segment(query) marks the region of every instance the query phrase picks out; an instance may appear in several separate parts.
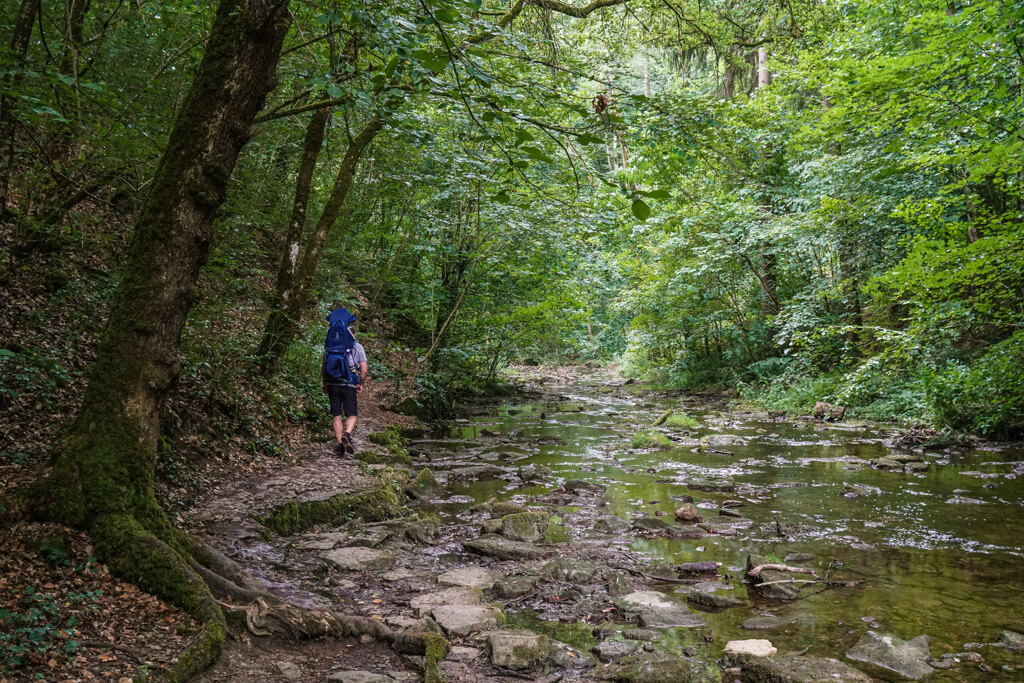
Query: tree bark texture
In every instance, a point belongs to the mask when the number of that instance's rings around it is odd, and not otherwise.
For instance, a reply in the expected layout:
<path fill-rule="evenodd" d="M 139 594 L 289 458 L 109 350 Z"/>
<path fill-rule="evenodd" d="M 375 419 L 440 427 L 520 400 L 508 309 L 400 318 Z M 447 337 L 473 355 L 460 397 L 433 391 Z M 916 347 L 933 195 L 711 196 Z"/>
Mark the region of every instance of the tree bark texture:
<path fill-rule="evenodd" d="M 325 107 L 314 111 L 306 131 L 297 179 L 292 212 L 285 238 L 283 251 L 271 305 L 271 311 L 282 310 L 286 301 L 292 292 L 302 253 L 303 232 L 305 227 L 309 199 L 313 174 L 322 148 L 327 124 L 332 110 Z M 261 344 L 259 356 L 264 357 L 269 348 Z"/>
<path fill-rule="evenodd" d="M 16 120 L 14 111 L 16 100 L 12 95 L 3 95 L 0 99 L 0 219 L 5 218 L 11 173 L 13 168 L 15 155 L 15 136 Z M 22 0 L 9 45 L 15 67 L 23 66 L 32 32 L 33 23 L 39 11 L 41 0 Z M 12 75 L 4 76 L 6 90 L 16 91 L 22 80 L 22 75 L 17 71 Z"/>
<path fill-rule="evenodd" d="M 118 291 L 92 367 L 82 406 L 59 447 L 51 473 L 34 488 L 28 507 L 38 515 L 88 530 L 99 557 L 118 575 L 178 605 L 206 624 L 205 635 L 180 658 L 178 671 L 182 678 L 213 661 L 224 639 L 224 618 L 203 579 L 190 567 L 194 545 L 184 533 L 174 528 L 156 502 L 153 487 L 160 408 L 180 370 L 179 343 L 188 312 L 196 298 L 196 281 L 211 242 L 213 216 L 224 200 L 226 187 L 253 120 L 276 83 L 276 66 L 291 17 L 285 0 L 224 0 L 219 6 L 201 65 L 176 121 L 138 218 Z"/>
<path fill-rule="evenodd" d="M 340 166 L 330 195 L 313 231 L 303 243 L 300 253 L 296 255 L 297 265 L 291 273 L 288 287 L 276 287 L 278 302 L 270 311 L 258 351 L 264 372 L 271 371 L 285 352 L 298 331 L 308 292 L 329 234 L 340 213 L 353 184 L 360 159 L 375 137 L 385 127 L 381 118 L 374 118 L 351 140 Z M 292 259 L 290 252 L 285 252 L 284 260 Z M 289 268 L 288 264 L 282 263 L 281 273 Z"/>

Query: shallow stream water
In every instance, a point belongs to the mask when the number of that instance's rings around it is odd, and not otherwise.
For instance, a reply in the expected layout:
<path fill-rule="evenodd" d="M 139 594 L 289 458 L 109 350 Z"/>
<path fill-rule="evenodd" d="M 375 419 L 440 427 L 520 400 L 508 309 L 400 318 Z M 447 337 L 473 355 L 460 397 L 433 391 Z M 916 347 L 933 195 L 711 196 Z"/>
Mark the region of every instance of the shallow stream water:
<path fill-rule="evenodd" d="M 622 386 L 621 378 L 593 371 L 563 384 L 546 383 L 533 401 L 513 401 L 463 417 L 449 430 L 411 443 L 441 476 L 450 472 L 444 501 L 435 506 L 449 523 L 470 522 L 472 506 L 489 499 L 542 502 L 568 480 L 581 478 L 607 487 L 598 509 L 561 507 L 569 542 L 595 542 L 591 522 L 598 516 L 617 515 L 627 522 L 662 511 L 672 521 L 681 496 L 691 495 L 703 515 L 714 518 L 725 499 L 743 502 L 737 510 L 752 524 L 734 536 L 711 534 L 695 539 L 653 537 L 631 531 L 598 541 L 621 551 L 624 558 L 658 558 L 669 563 L 719 561 L 742 593 L 744 606 L 704 614 L 717 647 L 732 639 L 767 638 L 782 652 L 802 651 L 838 659 L 869 629 L 907 639 L 927 633 L 934 657 L 994 641 L 1003 628 L 1024 633 L 1024 451 L 1007 449 L 926 452 L 926 472 L 908 473 L 874 469 L 867 462 L 893 452 L 886 441 L 892 426 L 857 423 L 825 424 L 808 420 L 773 421 L 766 414 L 728 410 L 723 403 L 689 396 L 657 394 Z M 798 553 L 814 555 L 808 566 L 862 583 L 859 587 L 822 590 L 814 585 L 788 604 L 767 601 L 741 585 L 746 558 L 751 553 L 782 558 Z M 932 680 L 1024 680 L 1024 657 L 993 647 L 979 647 L 990 674 L 975 665 L 936 673 Z M 689 430 L 658 429 L 677 443 L 677 449 L 658 451 L 631 448 L 631 438 L 668 409 L 694 417 L 701 425 Z M 794 621 L 791 627 L 762 634 L 739 628 L 744 620 L 767 613 Z M 530 485 L 513 473 L 529 464 L 549 467 L 551 474 Z M 494 473 L 472 480 L 458 479 L 459 468 L 493 463 Z M 726 490 L 699 490 L 707 481 Z"/>

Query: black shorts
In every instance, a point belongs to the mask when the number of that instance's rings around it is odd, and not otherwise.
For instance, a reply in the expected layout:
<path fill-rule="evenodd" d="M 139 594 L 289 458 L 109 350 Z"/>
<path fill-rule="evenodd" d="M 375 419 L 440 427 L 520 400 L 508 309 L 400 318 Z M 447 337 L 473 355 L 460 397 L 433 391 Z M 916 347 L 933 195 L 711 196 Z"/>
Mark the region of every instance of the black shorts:
<path fill-rule="evenodd" d="M 327 389 L 330 402 L 330 409 L 331 415 L 335 417 L 343 415 L 346 417 L 358 416 L 357 396 L 356 387 L 346 386 L 328 385 Z"/>

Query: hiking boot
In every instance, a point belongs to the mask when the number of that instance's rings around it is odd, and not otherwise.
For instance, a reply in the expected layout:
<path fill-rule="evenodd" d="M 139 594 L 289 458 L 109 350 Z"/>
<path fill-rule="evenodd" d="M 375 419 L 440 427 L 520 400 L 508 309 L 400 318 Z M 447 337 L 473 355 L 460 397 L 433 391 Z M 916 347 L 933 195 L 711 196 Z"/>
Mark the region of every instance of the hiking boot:
<path fill-rule="evenodd" d="M 344 433 L 342 437 L 342 441 L 339 445 L 343 448 L 343 453 L 354 454 L 354 446 L 349 433 Z"/>
<path fill-rule="evenodd" d="M 340 457 L 344 456 L 346 452 L 344 442 L 339 442 L 334 445 L 333 451 L 333 455 Z"/>

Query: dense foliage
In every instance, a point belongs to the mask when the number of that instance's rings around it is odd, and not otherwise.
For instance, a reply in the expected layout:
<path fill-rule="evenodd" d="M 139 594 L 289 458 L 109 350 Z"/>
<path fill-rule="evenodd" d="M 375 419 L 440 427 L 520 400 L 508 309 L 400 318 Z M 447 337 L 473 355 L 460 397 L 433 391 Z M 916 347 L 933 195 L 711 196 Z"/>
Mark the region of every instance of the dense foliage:
<path fill-rule="evenodd" d="M 748 399 L 801 411 L 818 399 L 850 404 L 873 416 L 903 418 L 999 436 L 1020 431 L 1024 406 L 1022 151 L 1023 5 L 1005 0 L 908 6 L 868 0 L 819 3 L 646 1 L 580 3 L 480 0 L 297 2 L 274 90 L 235 171 L 203 277 L 204 291 L 183 338 L 185 385 L 216 405 L 256 363 L 260 331 L 282 297 L 272 295 L 282 260 L 293 256 L 289 229 L 298 214 L 299 261 L 310 255 L 310 292 L 300 292 L 304 319 L 281 364 L 263 363 L 316 402 L 320 314 L 337 301 L 387 319 L 414 367 L 371 366 L 376 377 L 395 377 L 437 397 L 492 379 L 506 363 L 592 358 L 627 362 L 630 371 L 678 388 L 739 387 Z M 5 401 L 76 381 L 85 364 L 72 349 L 96 336 L 102 317 L 82 310 L 65 338 L 38 342 L 32 327 L 69 300 L 102 310 L 111 296 L 132 220 L 197 65 L 213 12 L 207 4 L 144 2 L 117 4 L 23 0 L 0 11 L 5 53 L 0 75 L 2 102 L 0 177 L 6 190 L 3 278 L 10 287 L 29 281 L 43 296 L 5 330 L 15 342 L 0 353 Z M 303 212 L 295 213 L 300 167 L 315 112 L 329 109 Z M 342 167 L 362 130 L 371 142 L 354 156 L 354 183 L 342 193 Z M 302 420 L 303 414 L 267 384 L 272 414 Z M 34 12 L 22 50 L 17 39 L 26 10 Z M 338 217 L 319 220 L 333 201 Z M 324 222 L 322 253 L 313 247 Z"/>

